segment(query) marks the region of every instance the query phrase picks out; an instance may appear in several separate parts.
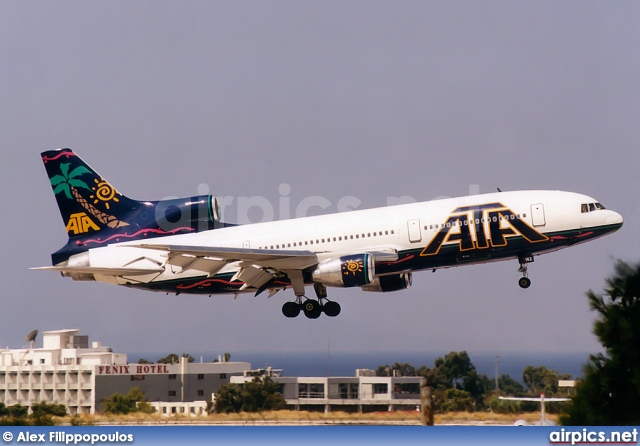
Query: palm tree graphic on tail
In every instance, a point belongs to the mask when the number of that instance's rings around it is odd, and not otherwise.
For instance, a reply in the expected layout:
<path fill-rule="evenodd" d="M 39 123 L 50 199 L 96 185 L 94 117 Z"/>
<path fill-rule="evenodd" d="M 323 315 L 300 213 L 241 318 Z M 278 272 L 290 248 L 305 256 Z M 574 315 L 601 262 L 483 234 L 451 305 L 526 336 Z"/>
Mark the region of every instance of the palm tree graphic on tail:
<path fill-rule="evenodd" d="M 83 197 L 78 189 L 85 189 L 90 192 L 93 190 L 82 180 L 77 178 L 85 174 L 93 173 L 84 166 L 79 166 L 69 171 L 71 163 L 60 163 L 60 175 L 56 175 L 50 178 L 50 182 L 56 195 L 64 193 L 67 198 L 71 200 L 75 199 L 83 208 L 103 224 L 111 228 L 116 228 L 130 225 L 123 221 L 112 215 L 107 214 L 101 211 Z M 103 191 L 107 189 L 113 192 L 113 188 L 107 182 L 98 182 L 94 180 Z M 111 196 L 116 202 L 118 199 L 114 197 L 112 193 L 108 193 L 107 196 Z M 96 198 L 101 196 L 96 192 Z M 93 203 L 97 203 L 97 198 Z"/>

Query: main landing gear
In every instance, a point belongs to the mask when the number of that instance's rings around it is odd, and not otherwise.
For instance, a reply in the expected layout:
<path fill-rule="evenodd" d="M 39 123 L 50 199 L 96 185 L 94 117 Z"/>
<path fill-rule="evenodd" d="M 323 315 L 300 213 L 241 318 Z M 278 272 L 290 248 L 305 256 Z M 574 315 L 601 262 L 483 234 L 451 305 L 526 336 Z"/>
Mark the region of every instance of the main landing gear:
<path fill-rule="evenodd" d="M 520 266 L 517 272 L 520 272 L 524 275 L 518 281 L 519 286 L 524 289 L 529 288 L 531 284 L 531 280 L 528 277 L 528 269 L 527 264 L 532 262 L 535 260 L 531 254 L 527 256 L 519 256 L 518 261 L 519 259 Z"/>
<path fill-rule="evenodd" d="M 297 317 L 301 311 L 304 312 L 305 316 L 310 319 L 317 319 L 323 313 L 330 317 L 335 317 L 340 314 L 341 308 L 338 303 L 327 299 L 326 287 L 322 284 L 315 282 L 314 287 L 318 300 L 308 298 L 302 294 L 296 296 L 296 302 L 288 302 L 283 305 L 282 310 L 284 316 L 291 318 Z M 303 298 L 306 299 L 303 303 Z"/>

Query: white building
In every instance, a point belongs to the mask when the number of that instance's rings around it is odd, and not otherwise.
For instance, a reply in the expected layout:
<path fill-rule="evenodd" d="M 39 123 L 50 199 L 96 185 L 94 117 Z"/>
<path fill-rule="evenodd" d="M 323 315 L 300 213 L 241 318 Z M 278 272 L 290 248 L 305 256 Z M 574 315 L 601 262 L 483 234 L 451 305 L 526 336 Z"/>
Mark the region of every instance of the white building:
<path fill-rule="evenodd" d="M 420 387 L 425 384 L 423 377 L 383 377 L 375 376 L 375 371 L 366 369 L 357 369 L 355 377 L 285 377 L 263 373 L 282 385 L 282 394 L 287 404 L 297 410 L 305 409 L 310 410 L 322 409 L 329 413 L 332 409 L 365 411 L 370 410 L 387 410 L 391 411 L 400 408 L 414 408 L 420 404 Z M 250 370 L 243 376 L 235 376 L 231 378 L 231 383 L 242 384 L 253 379 L 257 375 Z"/>
<path fill-rule="evenodd" d="M 145 398 L 152 402 L 185 403 L 202 402 L 222 385 L 228 383 L 231 377 L 237 375 L 242 376 L 251 366 L 246 362 L 189 363 L 184 358 L 178 364 L 128 364 L 126 354 L 112 352 L 111 348 L 93 342 L 89 348 L 88 336 L 79 335 L 79 330 L 72 329 L 44 332 L 42 348 L 35 348 L 33 341 L 30 348 L 16 349 L 0 349 L 0 401 L 9 406 L 16 404 L 27 406 L 40 402 L 64 404 L 70 414 L 83 413 L 93 413 L 100 410 L 102 401 L 115 393 L 126 394 L 131 387 L 138 387 L 145 392 Z M 188 410 L 194 405 L 189 403 Z"/>

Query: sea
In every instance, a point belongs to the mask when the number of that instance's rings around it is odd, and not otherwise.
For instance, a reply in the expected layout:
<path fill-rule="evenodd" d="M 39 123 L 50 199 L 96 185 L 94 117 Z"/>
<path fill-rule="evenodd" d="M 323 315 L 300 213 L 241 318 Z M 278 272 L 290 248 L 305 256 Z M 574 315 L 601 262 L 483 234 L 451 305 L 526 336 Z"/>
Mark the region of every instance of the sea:
<path fill-rule="evenodd" d="M 375 369 L 379 366 L 408 363 L 417 368 L 421 366 L 433 368 L 436 358 L 445 356 L 448 352 L 399 352 L 381 351 L 335 352 L 331 351 L 319 352 L 246 352 L 231 352 L 231 361 L 250 362 L 253 369 L 270 367 L 283 370 L 283 376 L 329 376 L 338 377 L 355 376 L 356 369 Z M 526 366 L 542 366 L 562 374 L 570 374 L 574 379 L 583 375 L 583 368 L 588 361 L 590 353 L 582 352 L 554 353 L 544 352 L 517 352 L 509 353 L 467 352 L 478 373 L 483 374 L 492 379 L 496 376 L 496 370 L 499 376 L 505 374 L 522 383 L 522 374 Z M 128 353 L 129 362 L 136 362 L 140 357 L 154 362 L 169 353 Z M 209 362 L 219 357 L 211 353 L 189 352 L 197 362 Z"/>

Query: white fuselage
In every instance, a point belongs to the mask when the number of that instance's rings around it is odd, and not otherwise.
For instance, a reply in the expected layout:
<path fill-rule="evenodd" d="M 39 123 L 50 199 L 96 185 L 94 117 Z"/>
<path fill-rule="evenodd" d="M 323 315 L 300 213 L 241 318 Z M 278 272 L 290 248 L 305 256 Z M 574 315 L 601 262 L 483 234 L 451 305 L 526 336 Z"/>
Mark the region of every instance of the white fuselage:
<path fill-rule="evenodd" d="M 469 196 L 334 214 L 221 228 L 197 233 L 161 237 L 145 241 L 147 245 L 175 245 L 201 247 L 234 248 L 294 251 L 308 251 L 316 253 L 320 262 L 343 255 L 371 251 L 415 252 L 417 257 L 430 257 L 430 262 L 417 265 L 414 269 L 456 266 L 449 263 L 434 261 L 440 253 L 428 254 L 426 247 L 441 235 L 438 249 L 458 246 L 462 252 L 465 245 L 454 236 L 467 228 L 444 226 L 452 214 L 465 214 L 464 226 L 468 226 L 468 237 L 472 243 L 471 251 L 493 250 L 494 255 L 476 262 L 501 260 L 518 256 L 506 250 L 512 237 L 523 237 L 518 231 L 506 231 L 503 243 L 499 244 L 493 240 L 482 241 L 478 238 L 483 234 L 486 239 L 491 233 L 491 213 L 475 211 L 479 206 L 496 203 L 512 212 L 513 216 L 544 236 L 584 230 L 620 226 L 623 219 L 618 213 L 605 209 L 583 212 L 584 206 L 596 203 L 596 199 L 576 193 L 556 191 L 518 191 Z M 140 242 L 130 241 L 89 249 L 90 266 L 98 268 L 144 267 L 166 265 L 168 254 L 159 250 L 131 246 Z M 167 268 L 163 273 L 131 278 L 95 275 L 97 280 L 121 284 L 156 282 L 202 276 L 202 272 L 192 269 Z M 567 247 L 570 243 L 533 243 L 521 252 L 532 255 Z M 505 221 L 494 222 L 493 229 L 511 228 L 508 215 L 499 214 Z M 216 274 L 230 273 L 238 270 L 240 264 L 231 262 Z M 505 255 L 498 255 L 501 248 L 505 248 Z M 441 231 L 448 231 L 443 237 Z M 585 241 L 594 237 L 584 237 Z"/>

